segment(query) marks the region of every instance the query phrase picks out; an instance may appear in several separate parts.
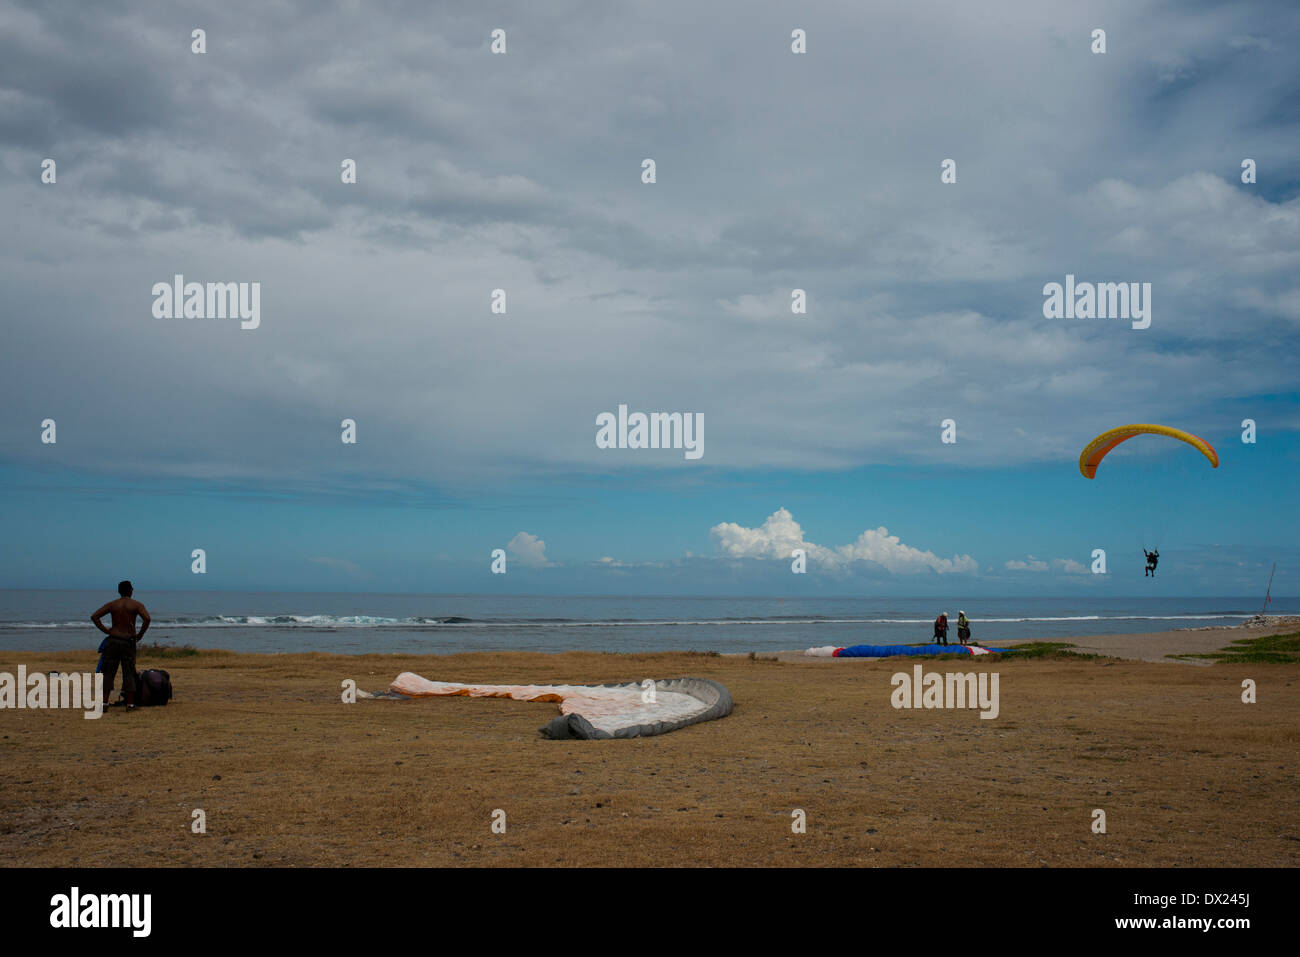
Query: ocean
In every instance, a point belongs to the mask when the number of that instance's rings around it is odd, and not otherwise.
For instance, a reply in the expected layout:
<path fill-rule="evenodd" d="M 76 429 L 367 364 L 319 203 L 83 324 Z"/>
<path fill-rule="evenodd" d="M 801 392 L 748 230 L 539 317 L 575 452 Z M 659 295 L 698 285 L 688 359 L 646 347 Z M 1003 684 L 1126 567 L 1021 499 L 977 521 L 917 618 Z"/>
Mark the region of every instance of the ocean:
<path fill-rule="evenodd" d="M 1235 625 L 1261 610 L 1262 598 L 989 598 L 952 600 L 885 598 L 789 598 L 427 595 L 188 591 L 137 592 L 154 619 L 144 642 L 267 653 L 451 653 L 473 651 L 568 651 L 639 652 L 686 650 L 726 653 L 801 650 L 810 646 L 908 643 L 930 640 L 934 617 L 946 610 L 953 628 L 959 609 L 972 619 L 973 639 L 1060 639 L 1079 635 L 1162 631 L 1174 628 Z M 95 650 L 101 638 L 88 616 L 115 593 L 51 590 L 4 590 L 0 592 L 0 651 Z M 1274 598 L 1269 614 L 1299 614 L 1300 600 Z"/>

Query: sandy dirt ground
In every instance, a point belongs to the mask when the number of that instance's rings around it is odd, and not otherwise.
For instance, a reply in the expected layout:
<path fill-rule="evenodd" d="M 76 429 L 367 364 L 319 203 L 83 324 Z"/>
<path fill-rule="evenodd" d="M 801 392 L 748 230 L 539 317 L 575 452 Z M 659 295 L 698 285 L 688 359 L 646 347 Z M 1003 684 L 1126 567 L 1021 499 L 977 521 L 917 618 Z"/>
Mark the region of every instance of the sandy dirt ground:
<path fill-rule="evenodd" d="M 1276 618 L 1265 624 L 1230 627 L 1213 627 L 1174 630 L 1150 634 L 1084 636 L 1067 639 L 1075 651 L 1127 659 L 1167 663 L 1172 662 L 1209 666 L 1209 661 L 1193 659 L 1181 659 L 1171 656 L 1202 654 L 1218 651 L 1231 641 L 1254 638 L 1300 630 L 1300 618 Z M 1016 643 L 1008 641 L 989 641 L 990 645 L 995 647 Z"/>
<path fill-rule="evenodd" d="M 994 672 L 999 676 L 999 716 L 985 721 L 976 710 L 894 709 L 890 676 L 913 669 L 916 660 L 834 661 L 682 654 L 247 655 L 207 651 L 196 657 L 140 662 L 171 671 L 177 692 L 172 705 L 86 720 L 76 711 L 0 710 L 0 859 L 10 866 L 142 864 L 184 866 L 442 865 L 1097 866 L 1295 866 L 1300 848 L 1300 795 L 1295 768 L 1300 729 L 1300 664 L 1180 666 L 1121 659 L 930 659 L 924 670 Z M 345 678 L 377 691 L 404 669 L 437 679 L 499 683 L 585 683 L 695 675 L 726 683 L 736 702 L 732 716 L 658 737 L 617 741 L 549 741 L 536 734 L 557 706 L 494 699 L 340 700 Z M 1103 639 L 1131 659 L 1228 643 L 1242 632 L 1224 629 L 1214 638 L 1191 632 Z M 94 654 L 10 653 L 0 669 L 79 670 L 93 666 Z M 1246 678 L 1257 684 L 1257 704 L 1241 701 Z M 1097 810 L 1105 813 L 1105 833 L 1093 832 Z M 207 829 L 195 834 L 196 810 Z"/>

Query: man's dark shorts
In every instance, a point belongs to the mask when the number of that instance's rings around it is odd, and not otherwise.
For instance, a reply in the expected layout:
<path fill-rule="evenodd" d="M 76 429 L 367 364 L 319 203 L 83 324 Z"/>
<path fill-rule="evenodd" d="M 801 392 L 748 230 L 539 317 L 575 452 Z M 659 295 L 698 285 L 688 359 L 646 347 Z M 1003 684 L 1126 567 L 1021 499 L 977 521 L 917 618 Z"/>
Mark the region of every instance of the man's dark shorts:
<path fill-rule="evenodd" d="M 105 645 L 103 670 L 105 677 L 105 696 L 106 700 L 114 685 L 115 676 L 120 664 L 122 671 L 122 683 L 124 691 L 134 693 L 136 689 L 135 673 L 136 669 L 136 644 L 134 639 L 115 637 L 109 637 Z"/>

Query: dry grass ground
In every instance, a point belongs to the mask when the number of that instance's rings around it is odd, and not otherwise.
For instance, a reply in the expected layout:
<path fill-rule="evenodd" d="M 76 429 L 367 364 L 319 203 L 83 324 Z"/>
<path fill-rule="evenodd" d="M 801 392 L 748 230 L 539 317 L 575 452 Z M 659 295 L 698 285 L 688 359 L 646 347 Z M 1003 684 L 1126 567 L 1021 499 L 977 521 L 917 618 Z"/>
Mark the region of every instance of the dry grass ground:
<path fill-rule="evenodd" d="M 170 670 L 178 694 L 172 705 L 89 721 L 72 711 L 0 711 L 0 858 L 8 865 L 683 865 L 1251 865 L 1295 865 L 1300 847 L 1300 800 L 1295 763 L 1300 722 L 1300 664 L 1182 666 L 1109 660 L 925 661 L 926 671 L 999 671 L 1002 714 L 982 721 L 976 711 L 894 710 L 889 676 L 914 662 L 789 662 L 682 654 L 470 654 L 454 656 L 244 655 L 216 652 L 141 664 Z M 617 741 L 548 741 L 535 731 L 556 713 L 553 704 L 458 698 L 340 702 L 340 682 L 354 677 L 363 690 L 380 690 L 403 669 L 440 679 L 498 683 L 584 683 L 686 675 L 714 678 L 728 685 L 737 704 L 733 716 L 660 737 Z M 88 654 L 9 654 L 0 669 L 74 670 L 87 667 Z M 1241 703 L 1241 681 L 1258 681 L 1258 704 Z M 806 811 L 807 834 L 791 833 L 791 811 Z M 191 834 L 192 810 L 206 812 L 207 834 Z M 1091 832 L 1094 808 L 1107 814 L 1107 834 Z M 507 833 L 491 833 L 491 814 L 506 811 Z"/>

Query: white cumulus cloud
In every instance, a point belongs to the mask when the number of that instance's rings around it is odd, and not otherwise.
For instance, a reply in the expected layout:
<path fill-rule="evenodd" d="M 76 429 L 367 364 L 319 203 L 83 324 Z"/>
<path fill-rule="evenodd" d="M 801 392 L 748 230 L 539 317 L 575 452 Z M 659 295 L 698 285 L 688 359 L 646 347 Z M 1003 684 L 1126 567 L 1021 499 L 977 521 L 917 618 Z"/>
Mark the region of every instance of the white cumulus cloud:
<path fill-rule="evenodd" d="M 541 567 L 546 567 L 551 564 L 547 559 L 545 553 L 546 543 L 538 537 L 521 530 L 507 545 L 507 551 L 513 559 L 525 565 Z"/>
<path fill-rule="evenodd" d="M 1026 560 L 1009 560 L 1005 563 L 1005 567 L 1009 570 L 1018 571 L 1029 571 L 1038 572 L 1047 571 L 1049 567 L 1048 563 L 1042 560 L 1036 559 L 1033 555 L 1029 555 Z"/>
<path fill-rule="evenodd" d="M 1044 572 L 1053 569 L 1069 574 L 1086 574 L 1089 568 L 1074 559 L 1064 558 L 1057 558 L 1050 561 L 1039 559 L 1032 555 L 1027 555 L 1025 560 L 1012 559 L 1005 562 L 1005 568 L 1014 571 Z"/>
<path fill-rule="evenodd" d="M 965 572 L 972 573 L 978 570 L 978 563 L 968 555 L 941 558 L 933 553 L 904 544 L 884 527 L 864 530 L 854 542 L 838 546 L 825 546 L 806 541 L 802 528 L 786 508 L 780 508 L 755 529 L 727 522 L 713 526 L 710 533 L 722 555 L 732 558 L 792 559 L 793 549 L 803 549 L 811 562 L 833 569 L 842 570 L 853 562 L 864 561 L 875 563 L 894 573 L 916 573 L 928 571 L 939 573 Z"/>
<path fill-rule="evenodd" d="M 1062 571 L 1068 574 L 1086 574 L 1090 571 L 1087 566 L 1073 559 L 1065 559 L 1059 558 L 1052 561 L 1053 566 Z"/>

